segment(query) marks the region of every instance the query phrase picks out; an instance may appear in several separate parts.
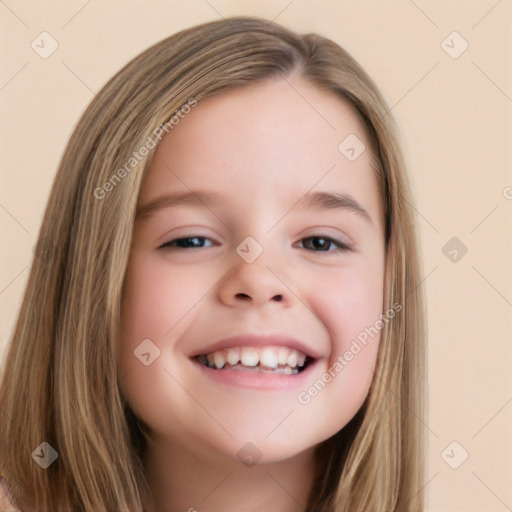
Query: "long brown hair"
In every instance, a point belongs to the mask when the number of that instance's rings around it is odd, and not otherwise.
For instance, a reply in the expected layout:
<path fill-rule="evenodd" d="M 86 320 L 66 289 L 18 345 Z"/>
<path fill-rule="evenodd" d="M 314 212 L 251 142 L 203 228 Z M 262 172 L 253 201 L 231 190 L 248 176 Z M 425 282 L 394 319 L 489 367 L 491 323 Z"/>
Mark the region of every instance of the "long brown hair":
<path fill-rule="evenodd" d="M 400 303 L 404 310 L 384 327 L 372 387 L 363 408 L 340 433 L 318 447 L 319 470 L 307 511 L 342 512 L 422 512 L 423 461 L 422 431 L 425 349 L 419 264 L 406 175 L 392 116 L 374 83 L 349 54 L 333 42 L 315 34 L 299 35 L 267 20 L 239 17 L 205 24 L 182 31 L 149 48 L 118 72 L 95 97 L 74 131 L 63 156 L 47 206 L 26 291 L 7 356 L 0 391 L 0 465 L 19 503 L 41 511 L 142 511 L 142 503 L 149 490 L 141 460 L 143 442 L 140 427 L 121 396 L 117 368 L 117 345 L 123 280 L 128 259 L 139 191 L 154 150 L 148 143 L 182 106 L 272 77 L 285 79 L 294 73 L 323 90 L 332 91 L 354 108 L 364 123 L 372 146 L 385 214 L 387 242 L 384 308 Z M 32 460 L 31 453 L 44 441 L 58 453 L 57 461 L 44 470 Z M 150 148 L 143 157 L 132 162 L 133 152 L 145 145 Z"/>

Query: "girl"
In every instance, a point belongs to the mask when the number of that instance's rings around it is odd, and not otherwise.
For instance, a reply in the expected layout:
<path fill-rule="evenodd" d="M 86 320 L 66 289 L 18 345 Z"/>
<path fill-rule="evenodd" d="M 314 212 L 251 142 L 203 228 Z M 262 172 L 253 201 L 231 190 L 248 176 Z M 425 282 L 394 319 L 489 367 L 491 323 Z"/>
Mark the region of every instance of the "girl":
<path fill-rule="evenodd" d="M 334 43 L 315 34 L 299 35 L 266 20 L 238 17 L 195 27 L 174 35 L 142 53 L 117 74 L 94 99 L 72 135 L 60 165 L 41 230 L 29 282 L 7 358 L 0 393 L 2 433 L 0 456 L 4 501 L 23 511 L 248 511 L 401 512 L 422 510 L 422 429 L 425 349 L 418 259 L 405 172 L 391 116 L 377 88 L 352 57 Z"/>

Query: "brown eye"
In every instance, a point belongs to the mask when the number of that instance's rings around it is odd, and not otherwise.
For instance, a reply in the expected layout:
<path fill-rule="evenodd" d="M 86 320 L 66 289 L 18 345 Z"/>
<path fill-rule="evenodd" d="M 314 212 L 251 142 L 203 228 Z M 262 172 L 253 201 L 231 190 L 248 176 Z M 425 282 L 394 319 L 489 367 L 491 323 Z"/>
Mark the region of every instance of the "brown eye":
<path fill-rule="evenodd" d="M 348 247 L 344 244 L 340 242 L 328 237 L 316 236 L 311 236 L 301 240 L 301 244 L 303 248 L 313 251 L 318 252 L 335 252 L 339 251 L 348 250 Z"/>

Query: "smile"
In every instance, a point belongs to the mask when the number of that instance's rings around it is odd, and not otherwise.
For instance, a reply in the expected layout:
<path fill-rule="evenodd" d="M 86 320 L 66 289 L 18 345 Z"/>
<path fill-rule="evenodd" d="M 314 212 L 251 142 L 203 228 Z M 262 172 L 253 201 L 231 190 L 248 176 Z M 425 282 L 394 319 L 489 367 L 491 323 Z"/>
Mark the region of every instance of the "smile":
<path fill-rule="evenodd" d="M 290 375 L 294 375 L 303 371 L 312 360 L 302 352 L 298 350 L 281 346 L 274 346 L 256 347 L 244 346 L 242 347 L 231 347 L 227 349 L 218 350 L 205 354 L 201 354 L 196 357 L 197 361 L 208 368 L 219 370 L 233 370 Z"/>

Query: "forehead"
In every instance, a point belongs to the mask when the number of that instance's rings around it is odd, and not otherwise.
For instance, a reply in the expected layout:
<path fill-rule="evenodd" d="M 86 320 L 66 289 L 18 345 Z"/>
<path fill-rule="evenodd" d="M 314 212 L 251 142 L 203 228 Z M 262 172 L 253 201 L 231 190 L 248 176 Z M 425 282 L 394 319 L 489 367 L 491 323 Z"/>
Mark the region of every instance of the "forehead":
<path fill-rule="evenodd" d="M 312 189 L 335 189 L 356 195 L 378 217 L 379 194 L 368 138 L 361 122 L 351 106 L 330 91 L 322 90 L 298 78 L 278 78 L 229 92 L 203 101 L 188 114 L 164 137 L 157 150 L 143 185 L 141 201 L 150 200 L 163 191 L 182 192 L 198 189 L 207 189 L 222 192 L 233 200 L 247 204 L 253 200 L 268 200 L 272 197 L 288 202 Z M 357 152 L 366 147 L 357 159 L 351 161 L 343 151 L 345 139 L 355 144 Z"/>

